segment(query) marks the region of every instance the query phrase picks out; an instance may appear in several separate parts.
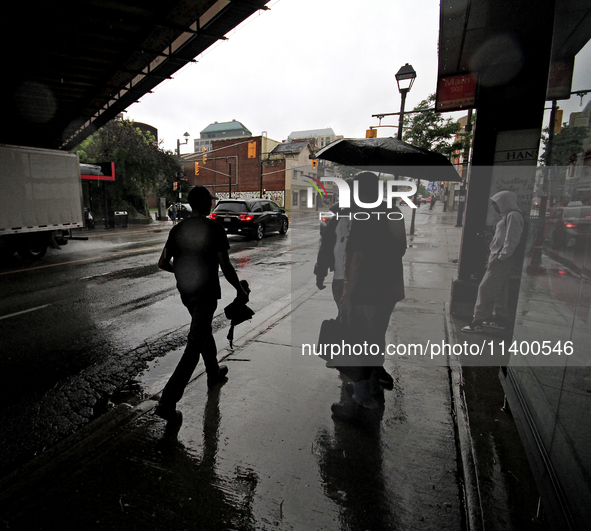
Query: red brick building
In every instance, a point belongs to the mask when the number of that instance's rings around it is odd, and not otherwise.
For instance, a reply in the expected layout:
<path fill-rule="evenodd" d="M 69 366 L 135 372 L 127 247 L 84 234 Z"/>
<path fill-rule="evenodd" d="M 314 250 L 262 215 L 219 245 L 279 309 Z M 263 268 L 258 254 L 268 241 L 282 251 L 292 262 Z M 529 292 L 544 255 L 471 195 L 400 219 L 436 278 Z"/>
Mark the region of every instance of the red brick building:
<path fill-rule="evenodd" d="M 265 136 L 222 140 L 213 140 L 211 150 L 182 156 L 185 177 L 190 186 L 201 185 L 208 187 L 218 198 L 246 198 L 267 197 L 277 202 L 280 206 L 284 206 L 286 185 L 285 180 L 285 160 L 269 160 L 269 154 L 279 142 L 269 139 Z"/>

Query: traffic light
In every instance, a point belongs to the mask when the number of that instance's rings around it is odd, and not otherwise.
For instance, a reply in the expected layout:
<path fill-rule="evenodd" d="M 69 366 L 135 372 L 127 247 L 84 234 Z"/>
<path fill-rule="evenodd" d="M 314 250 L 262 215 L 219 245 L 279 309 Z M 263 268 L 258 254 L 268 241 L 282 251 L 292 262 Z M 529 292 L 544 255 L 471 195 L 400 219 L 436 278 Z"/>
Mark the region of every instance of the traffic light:
<path fill-rule="evenodd" d="M 256 158 L 256 141 L 254 141 L 248 143 L 248 158 Z"/>
<path fill-rule="evenodd" d="M 195 175 L 199 175 L 199 162 L 195 162 Z"/>
<path fill-rule="evenodd" d="M 559 109 L 556 112 L 556 114 L 554 126 L 554 134 L 559 134 L 561 133 L 563 114 L 563 110 Z"/>
<path fill-rule="evenodd" d="M 177 182 L 173 182 L 173 191 L 177 191 L 179 183 Z"/>
<path fill-rule="evenodd" d="M 201 150 L 203 151 L 202 162 L 205 166 L 205 164 L 207 160 L 207 156 L 206 151 L 207 153 L 207 148 L 205 147 Z"/>
<path fill-rule="evenodd" d="M 312 162 L 312 168 L 315 169 L 316 169 L 318 165 L 318 161 L 317 159 L 313 159 Z"/>

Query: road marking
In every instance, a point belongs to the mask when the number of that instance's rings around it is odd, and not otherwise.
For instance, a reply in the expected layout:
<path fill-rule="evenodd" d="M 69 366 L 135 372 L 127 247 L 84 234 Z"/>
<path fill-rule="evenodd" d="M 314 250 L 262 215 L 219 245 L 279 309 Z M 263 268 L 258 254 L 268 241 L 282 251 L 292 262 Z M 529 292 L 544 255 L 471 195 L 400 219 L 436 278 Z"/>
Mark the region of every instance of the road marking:
<path fill-rule="evenodd" d="M 8 271 L 0 273 L 0 276 L 5 275 L 18 273 L 41 269 L 58 266 L 88 261 L 101 259 L 108 258 L 120 255 L 141 252 L 156 249 L 160 249 L 163 247 L 161 244 L 156 246 L 145 248 L 120 252 L 107 255 L 98 256 L 90 258 L 69 261 L 60 263 L 44 265 L 30 268 L 12 271 Z"/>
<path fill-rule="evenodd" d="M 23 314 L 31 312 L 48 307 L 51 304 L 48 304 L 32 308 L 4 316 L 0 316 L 0 320 L 6 319 Z"/>

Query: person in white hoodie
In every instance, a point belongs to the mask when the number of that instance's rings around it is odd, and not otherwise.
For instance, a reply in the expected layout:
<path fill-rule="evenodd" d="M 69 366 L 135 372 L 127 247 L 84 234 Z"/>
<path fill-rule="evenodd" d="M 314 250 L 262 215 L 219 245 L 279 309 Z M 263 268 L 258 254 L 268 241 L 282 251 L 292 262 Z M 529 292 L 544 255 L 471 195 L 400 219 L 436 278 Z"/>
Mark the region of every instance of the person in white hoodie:
<path fill-rule="evenodd" d="M 515 193 L 508 191 L 501 191 L 491 197 L 492 207 L 502 216 L 496 227 L 495 233 L 490 245 L 490 253 L 486 272 L 480 284 L 472 322 L 461 329 L 465 333 L 481 333 L 486 328 L 505 330 L 507 326 L 508 310 L 507 306 L 509 277 L 515 261 L 516 251 L 521 241 L 525 222 L 524 215 L 518 208 L 517 197 Z"/>

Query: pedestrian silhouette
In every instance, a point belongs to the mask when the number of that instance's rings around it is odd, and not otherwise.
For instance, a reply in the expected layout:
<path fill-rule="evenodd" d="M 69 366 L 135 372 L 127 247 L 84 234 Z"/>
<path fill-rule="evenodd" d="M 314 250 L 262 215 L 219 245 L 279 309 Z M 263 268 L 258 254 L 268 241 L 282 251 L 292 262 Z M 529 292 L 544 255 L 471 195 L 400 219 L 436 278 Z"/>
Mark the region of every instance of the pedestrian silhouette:
<path fill-rule="evenodd" d="M 353 198 L 358 197 L 360 205 L 353 201 L 349 231 L 344 254 L 344 286 L 339 308 L 339 318 L 352 346 L 372 345 L 379 355 L 348 356 L 338 368 L 341 372 L 352 380 L 352 402 L 341 402 L 333 404 L 331 409 L 336 418 L 347 421 L 362 421 L 368 416 L 380 418 L 379 409 L 383 404 L 383 387 L 392 388 L 393 379 L 384 369 L 385 338 L 391 315 L 397 302 L 404 299 L 404 291 L 402 258 L 406 250 L 405 224 L 400 209 L 395 206 L 388 210 L 386 202 L 376 206 L 366 206 L 376 202 L 379 187 L 383 184 L 373 172 L 362 172 L 354 177 L 353 188 L 358 190 L 358 194 L 353 193 Z"/>
<path fill-rule="evenodd" d="M 218 365 L 216 344 L 212 332 L 212 321 L 221 293 L 218 271 L 220 266 L 226 279 L 237 291 L 237 299 L 248 303 L 248 295 L 241 285 L 235 270 L 230 262 L 228 254 L 229 245 L 223 226 L 207 218 L 211 211 L 213 200 L 218 199 L 202 186 L 196 186 L 190 192 L 188 198 L 193 213 L 186 220 L 172 228 L 158 264 L 161 269 L 174 273 L 181 299 L 191 314 L 191 323 L 186 348 L 176 368 L 165 387 L 155 413 L 174 425 L 180 425 L 182 418 L 181 412 L 176 410 L 176 404 L 181 398 L 202 354 L 207 376 L 207 384 L 210 388 L 222 382 L 228 373 L 228 367 Z"/>
<path fill-rule="evenodd" d="M 475 305 L 473 318 L 470 324 L 462 328 L 462 332 L 469 333 L 481 333 L 487 328 L 498 330 L 505 330 L 508 325 L 508 287 L 511 271 L 515 264 L 516 256 L 521 255 L 517 250 L 523 240 L 525 219 L 524 215 L 518 208 L 517 195 L 510 191 L 502 191 L 492 196 L 491 203 L 496 212 L 502 216 L 496 226 L 495 233 L 490 244 L 490 253 L 485 274 L 479 286 L 477 300 Z"/>
<path fill-rule="evenodd" d="M 177 213 L 177 208 L 176 203 L 172 203 L 169 207 L 169 209 L 168 209 L 170 218 L 172 221 L 174 226 L 175 223 L 176 225 Z"/>
<path fill-rule="evenodd" d="M 351 225 L 350 209 L 341 209 L 337 203 L 329 209 L 333 215 L 328 222 L 323 232 L 315 266 L 314 271 L 316 278 L 316 284 L 319 289 L 325 289 L 324 281 L 327 276 L 329 271 L 333 271 L 332 285 L 332 296 L 339 311 L 344 287 L 344 275 L 345 251 Z M 345 180 L 350 184 L 354 181 L 350 179 Z"/>

